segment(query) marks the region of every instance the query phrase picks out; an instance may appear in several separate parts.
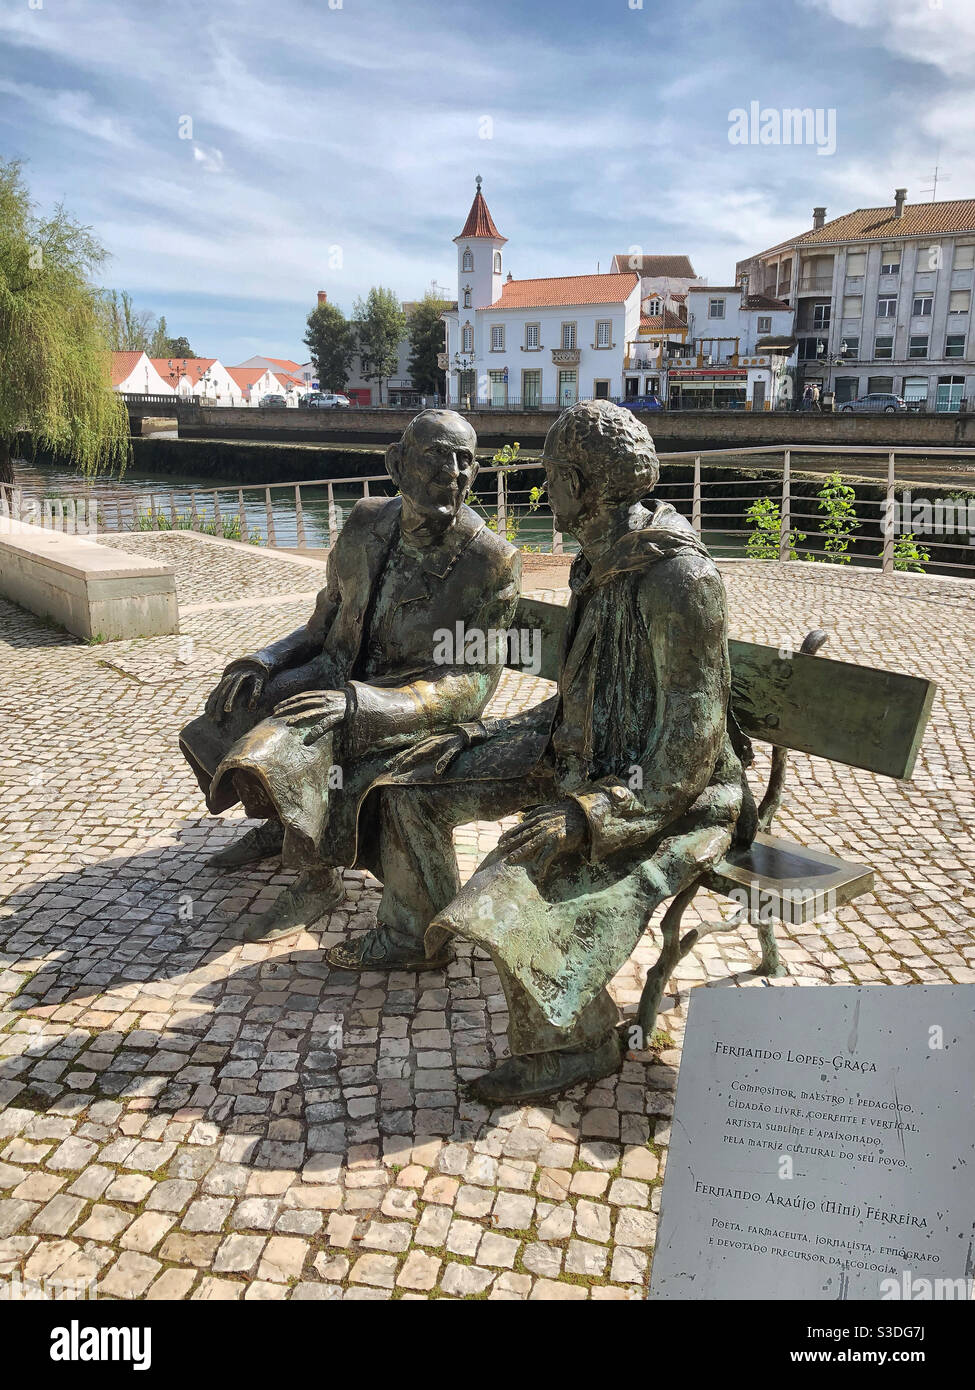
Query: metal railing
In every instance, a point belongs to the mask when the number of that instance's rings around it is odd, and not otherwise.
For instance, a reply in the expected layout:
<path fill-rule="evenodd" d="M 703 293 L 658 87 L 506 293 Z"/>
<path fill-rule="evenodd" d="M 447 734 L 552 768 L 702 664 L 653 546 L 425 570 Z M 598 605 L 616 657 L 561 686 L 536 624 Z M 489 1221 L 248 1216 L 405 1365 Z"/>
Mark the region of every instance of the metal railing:
<path fill-rule="evenodd" d="M 793 444 L 661 453 L 662 470 L 655 496 L 670 502 L 689 520 L 717 559 L 811 559 L 871 566 L 890 574 L 909 569 L 975 578 L 975 450 Z M 142 480 L 96 479 L 47 496 L 36 472 L 20 485 L 0 485 L 0 516 L 85 535 L 188 530 L 261 546 L 324 552 L 334 543 L 352 507 L 362 498 L 395 494 L 388 475 L 210 488 L 161 487 Z M 494 528 L 524 550 L 559 555 L 576 551 L 576 543 L 558 530 L 546 498 L 541 464 L 531 460 L 512 465 L 481 467 L 471 502 Z M 829 515 L 820 498 L 825 476 L 844 460 L 862 459 L 875 477 L 856 476 L 852 519 L 843 545 L 844 528 L 830 530 Z M 966 491 L 964 481 L 923 484 L 897 475 L 897 460 L 911 457 L 972 462 L 971 488 Z M 912 562 L 912 536 L 919 557 Z"/>

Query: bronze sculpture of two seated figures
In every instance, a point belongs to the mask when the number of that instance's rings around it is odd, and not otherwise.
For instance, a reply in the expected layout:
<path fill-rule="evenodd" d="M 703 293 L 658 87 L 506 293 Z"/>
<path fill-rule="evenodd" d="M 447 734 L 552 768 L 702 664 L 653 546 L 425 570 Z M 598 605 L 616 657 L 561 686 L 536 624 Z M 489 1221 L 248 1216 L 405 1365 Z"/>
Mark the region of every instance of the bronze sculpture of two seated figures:
<path fill-rule="evenodd" d="M 361 971 L 439 968 L 455 934 L 486 949 L 499 971 L 509 1010 L 509 1058 L 471 1084 L 475 1095 L 489 1104 L 541 1097 L 618 1070 L 622 1054 L 617 1009 L 606 986 L 632 953 L 653 912 L 728 852 L 747 790 L 730 710 L 726 596 L 717 568 L 691 526 L 670 505 L 653 499 L 659 468 L 651 436 L 631 411 L 593 400 L 564 410 L 547 435 L 542 459 L 555 525 L 579 540 L 555 696 L 508 719 L 480 720 L 505 659 L 498 643 L 475 643 L 476 662 L 434 660 L 434 630 L 498 631 L 512 622 L 521 578 L 519 556 L 464 504 L 476 469 L 473 431 L 453 411 L 423 412 L 388 453 L 388 468 L 403 497 L 355 506 L 329 557 L 328 579 L 309 626 L 264 652 L 228 667 L 203 716 L 183 731 L 182 744 L 215 813 L 241 800 L 247 813 L 267 823 L 215 858 L 229 864 L 282 850 L 284 863 L 303 869 L 297 885 L 257 928 L 262 936 L 316 918 L 341 898 L 338 865 L 367 867 L 384 885 L 376 926 L 328 952 L 332 966 Z M 465 885 L 460 884 L 452 836 L 454 826 L 522 813 Z"/>

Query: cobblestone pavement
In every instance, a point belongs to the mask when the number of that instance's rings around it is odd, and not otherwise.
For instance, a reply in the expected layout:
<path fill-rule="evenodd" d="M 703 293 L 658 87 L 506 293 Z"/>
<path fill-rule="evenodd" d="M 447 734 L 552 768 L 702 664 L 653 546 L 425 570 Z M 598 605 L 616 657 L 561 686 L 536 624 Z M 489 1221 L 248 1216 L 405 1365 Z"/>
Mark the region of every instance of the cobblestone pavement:
<path fill-rule="evenodd" d="M 0 864 L 0 1277 L 96 1281 L 98 1297 L 628 1299 L 643 1296 L 653 1244 L 688 989 L 713 980 L 762 989 L 753 930 L 707 939 L 682 962 L 661 1022 L 670 1039 L 660 1052 L 631 1054 L 619 1076 L 548 1104 L 490 1112 L 466 1098 L 462 1082 L 504 1054 L 505 1005 L 491 962 L 461 945 L 456 962 L 438 976 L 329 974 L 323 949 L 372 922 L 379 897 L 373 879 L 347 873 L 348 903 L 314 929 L 273 944 L 241 944 L 239 919 L 261 911 L 288 879 L 272 865 L 220 876 L 205 868 L 205 855 L 240 832 L 240 819 L 210 819 L 176 748 L 176 731 L 199 707 L 225 661 L 304 619 L 321 567 L 185 534 L 112 539 L 127 550 L 174 557 L 182 603 L 182 637 L 88 647 L 0 602 L 0 680 L 7 732 L 0 753 Z M 725 565 L 735 635 L 793 645 L 813 626 L 830 631 L 829 655 L 932 676 L 941 686 L 912 786 L 796 755 L 780 823 L 785 834 L 876 867 L 877 889 L 821 924 L 780 936 L 790 975 L 774 987 L 850 982 L 975 981 L 971 881 L 975 697 L 970 674 L 975 615 L 965 584 L 812 566 Z M 613 985 L 623 1012 L 633 1010 L 655 948 L 651 931 Z M 516 709 L 549 690 L 546 684 L 506 675 L 492 712 Z M 481 824 L 457 832 L 465 871 L 496 841 L 500 826 Z M 708 919 L 729 906 L 702 894 L 698 912 Z"/>

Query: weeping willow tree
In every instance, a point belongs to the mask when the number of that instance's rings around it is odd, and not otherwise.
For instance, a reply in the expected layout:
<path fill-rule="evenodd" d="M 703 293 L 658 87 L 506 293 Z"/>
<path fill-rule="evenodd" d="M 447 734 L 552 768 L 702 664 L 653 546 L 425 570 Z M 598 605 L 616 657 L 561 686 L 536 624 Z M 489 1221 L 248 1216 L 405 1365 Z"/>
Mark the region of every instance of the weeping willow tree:
<path fill-rule="evenodd" d="M 19 432 L 30 432 L 34 447 L 59 456 L 89 475 L 108 468 L 125 466 L 129 452 L 127 415 L 124 403 L 112 389 L 104 310 L 91 276 L 107 255 L 88 229 L 74 222 L 59 205 L 48 219 L 36 213 L 18 161 L 0 161 L 0 481 L 12 482 L 12 448 Z"/>

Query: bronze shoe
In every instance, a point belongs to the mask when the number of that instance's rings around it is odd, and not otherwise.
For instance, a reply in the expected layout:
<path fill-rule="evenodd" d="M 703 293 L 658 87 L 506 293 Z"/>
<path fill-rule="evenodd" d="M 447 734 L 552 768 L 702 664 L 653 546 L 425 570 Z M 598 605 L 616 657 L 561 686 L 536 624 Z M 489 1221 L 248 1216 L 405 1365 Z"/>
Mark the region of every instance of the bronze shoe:
<path fill-rule="evenodd" d="M 581 1082 L 597 1080 L 620 1070 L 623 1054 L 620 1040 L 615 1030 L 599 1045 L 592 1050 L 555 1051 L 514 1056 L 470 1082 L 470 1091 L 475 1098 L 493 1106 L 537 1099 L 560 1092 Z"/>
<path fill-rule="evenodd" d="M 345 888 L 339 870 L 332 868 L 303 873 L 294 884 L 285 889 L 271 907 L 255 920 L 244 922 L 242 936 L 247 941 L 261 941 L 274 940 L 311 925 L 340 904 L 345 899 Z"/>
<path fill-rule="evenodd" d="M 423 943 L 383 924 L 378 925 L 347 942 L 332 947 L 326 954 L 326 963 L 335 968 L 359 972 L 392 970 L 425 971 L 443 968 L 453 960 L 453 953 L 445 948 L 432 958 L 425 955 Z"/>
<path fill-rule="evenodd" d="M 278 820 L 270 820 L 259 826 L 251 829 L 238 839 L 210 856 L 206 862 L 209 867 L 222 868 L 237 867 L 281 854 L 284 837 L 284 826 Z"/>

